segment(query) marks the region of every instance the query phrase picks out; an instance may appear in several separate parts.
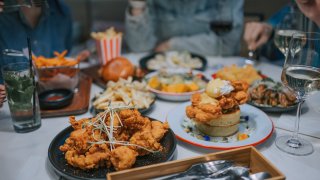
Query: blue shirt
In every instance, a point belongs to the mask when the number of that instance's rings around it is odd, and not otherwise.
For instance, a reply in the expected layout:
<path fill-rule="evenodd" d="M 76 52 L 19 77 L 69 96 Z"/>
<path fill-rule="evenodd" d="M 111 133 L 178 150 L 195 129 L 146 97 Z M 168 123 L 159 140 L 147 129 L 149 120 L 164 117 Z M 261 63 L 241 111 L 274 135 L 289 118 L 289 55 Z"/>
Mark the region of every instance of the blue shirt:
<path fill-rule="evenodd" d="M 24 16 L 23 13 L 18 10 L 13 12 L 4 13 L 0 13 L 0 53 L 1 51 L 0 60 L 0 68 L 4 65 L 13 62 L 6 59 L 2 54 L 3 50 L 6 49 L 22 50 L 22 49 L 27 47 L 27 37 L 29 36 L 32 40 L 31 44 L 33 53 L 36 55 L 42 55 L 46 57 L 52 57 L 54 51 L 61 52 L 66 49 L 70 51 L 72 43 L 72 21 L 69 9 L 61 0 L 47 0 L 48 4 L 48 7 L 43 7 L 41 16 L 38 23 L 34 29 L 29 25 Z M 2 76 L 0 72 L 0 83 L 2 83 Z"/>
<path fill-rule="evenodd" d="M 126 15 L 126 29 L 125 38 L 130 50 L 137 52 L 153 50 L 159 43 L 169 40 L 171 50 L 176 50 L 181 51 L 186 50 L 205 55 L 237 55 L 240 51 L 240 43 L 243 27 L 243 0 L 148 0 L 146 8 L 142 14 L 137 16 L 132 16 L 127 10 Z M 210 24 L 216 21 L 231 21 L 232 30 L 224 34 L 217 34 L 211 29 Z"/>

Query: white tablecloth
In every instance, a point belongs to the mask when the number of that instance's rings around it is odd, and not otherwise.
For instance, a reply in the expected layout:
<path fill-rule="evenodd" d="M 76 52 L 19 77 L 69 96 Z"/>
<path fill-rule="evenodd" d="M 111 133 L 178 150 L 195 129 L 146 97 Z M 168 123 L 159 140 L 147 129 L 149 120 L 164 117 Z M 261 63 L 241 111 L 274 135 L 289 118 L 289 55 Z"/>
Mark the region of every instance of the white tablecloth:
<path fill-rule="evenodd" d="M 69 125 L 68 121 L 68 117 L 64 117 L 43 119 L 41 128 L 32 132 L 23 134 L 15 133 L 12 126 L 8 106 L 6 103 L 0 111 L 0 179 L 7 180 L 34 179 L 32 180 L 60 179 L 48 165 L 47 155 L 48 147 L 52 139 L 63 129 Z M 312 142 L 316 151 L 308 156 L 297 157 L 284 153 L 277 149 L 274 143 L 277 136 L 290 133 L 293 122 L 290 116 L 283 115 L 280 119 L 281 114 L 268 114 L 275 123 L 276 126 L 280 125 L 270 139 L 257 147 L 262 153 L 268 159 L 278 168 L 283 172 L 288 179 L 309 179 L 320 179 L 320 139 L 316 138 L 320 131 L 320 113 L 309 108 L 308 114 L 302 116 L 301 125 L 304 133 L 310 136 L 303 135 L 302 137 Z M 175 159 L 181 159 L 201 155 L 206 153 L 215 152 L 214 150 L 203 149 L 178 141 L 178 144 Z M 169 102 L 157 100 L 154 109 L 148 116 L 161 120 L 165 120 L 166 113 L 180 103 Z M 217 64 L 226 65 L 234 63 L 239 64 L 243 63 L 242 58 L 232 57 L 228 58 L 214 57 L 208 57 L 209 66 L 206 73 L 210 74 L 218 67 Z M 279 67 L 264 63 L 262 63 L 257 66 L 263 73 L 278 81 L 280 80 L 281 67 Z M 127 56 L 133 63 L 137 64 L 138 60 L 143 54 L 128 54 Z M 95 94 L 101 91 L 101 88 L 93 84 L 91 90 L 91 97 Z M 88 112 L 82 115 L 78 115 L 77 118 L 88 117 L 92 115 Z M 312 123 L 304 123 L 305 117 L 313 118 Z M 311 126 L 312 131 L 308 132 L 308 125 Z M 317 118 L 319 122 L 315 121 Z"/>

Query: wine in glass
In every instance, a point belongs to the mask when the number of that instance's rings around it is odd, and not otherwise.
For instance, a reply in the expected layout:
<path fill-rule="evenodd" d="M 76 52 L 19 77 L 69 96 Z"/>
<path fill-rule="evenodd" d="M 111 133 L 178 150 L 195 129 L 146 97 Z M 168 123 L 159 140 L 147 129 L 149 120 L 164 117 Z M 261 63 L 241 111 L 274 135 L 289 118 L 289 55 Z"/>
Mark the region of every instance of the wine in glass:
<path fill-rule="evenodd" d="M 291 38 L 293 34 L 299 34 L 300 36 L 304 36 L 304 27 L 300 24 L 304 24 L 302 22 L 303 16 L 301 13 L 297 12 L 292 12 L 288 14 L 287 14 L 280 23 L 276 26 L 274 38 L 274 43 L 278 49 L 282 52 L 285 57 L 286 58 L 287 58 L 289 49 L 289 45 Z M 297 51 L 299 50 L 298 48 Z"/>
<path fill-rule="evenodd" d="M 290 135 L 279 137 L 276 141 L 276 146 L 281 150 L 290 154 L 295 155 L 301 156 L 310 154 L 314 151 L 311 143 L 299 137 L 298 133 L 299 131 L 299 127 L 301 111 L 301 107 L 306 98 L 312 93 L 320 90 L 320 33 L 308 32 L 303 35 L 299 34 L 301 33 L 293 34 L 292 36 L 286 60 L 282 72 L 281 79 L 284 85 L 294 92 L 295 92 L 298 103 L 297 113 L 296 117 L 294 133 Z"/>

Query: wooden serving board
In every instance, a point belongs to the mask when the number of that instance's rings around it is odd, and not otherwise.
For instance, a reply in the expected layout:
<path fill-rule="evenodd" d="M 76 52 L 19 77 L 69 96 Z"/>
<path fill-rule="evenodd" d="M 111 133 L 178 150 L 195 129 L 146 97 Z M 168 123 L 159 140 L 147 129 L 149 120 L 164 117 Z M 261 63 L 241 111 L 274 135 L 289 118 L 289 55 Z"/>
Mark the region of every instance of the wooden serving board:
<path fill-rule="evenodd" d="M 54 117 L 65 116 L 82 114 L 87 112 L 88 110 L 89 105 L 90 101 L 90 93 L 92 81 L 92 78 L 82 73 L 80 73 L 80 75 L 79 88 L 77 93 L 75 93 L 72 101 L 70 105 L 66 107 L 61 109 L 51 110 L 41 110 L 41 117 L 44 118 Z"/>
<path fill-rule="evenodd" d="M 100 87 L 104 89 L 105 89 L 107 82 L 102 79 L 99 74 L 98 71 L 100 67 L 100 65 L 95 65 L 97 66 L 93 66 L 86 68 L 82 69 L 81 71 L 88 76 L 92 78 L 93 82 L 99 86 Z"/>
<path fill-rule="evenodd" d="M 142 167 L 115 172 L 107 174 L 107 180 L 117 180 L 128 179 L 132 180 L 149 179 L 164 176 L 171 174 L 182 172 L 186 170 L 194 164 L 199 163 L 206 162 L 214 160 L 231 160 L 235 165 L 249 167 L 250 169 L 250 173 L 267 172 L 272 176 L 269 180 L 284 180 L 285 176 L 260 153 L 256 148 L 252 147 L 245 147 L 241 148 L 219 152 L 196 157 L 187 159 L 168 162 Z"/>

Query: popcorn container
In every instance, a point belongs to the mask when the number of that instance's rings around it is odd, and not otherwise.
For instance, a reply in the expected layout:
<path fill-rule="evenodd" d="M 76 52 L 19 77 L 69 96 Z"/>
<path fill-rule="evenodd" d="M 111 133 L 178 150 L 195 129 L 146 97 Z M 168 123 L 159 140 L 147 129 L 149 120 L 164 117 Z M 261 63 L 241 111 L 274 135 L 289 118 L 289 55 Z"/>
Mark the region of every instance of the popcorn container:
<path fill-rule="evenodd" d="M 98 40 L 96 40 L 97 51 L 99 59 L 101 65 L 105 65 L 110 60 L 120 56 L 121 55 L 122 37 L 123 36 L 117 35 L 119 36 L 110 37 Z"/>

